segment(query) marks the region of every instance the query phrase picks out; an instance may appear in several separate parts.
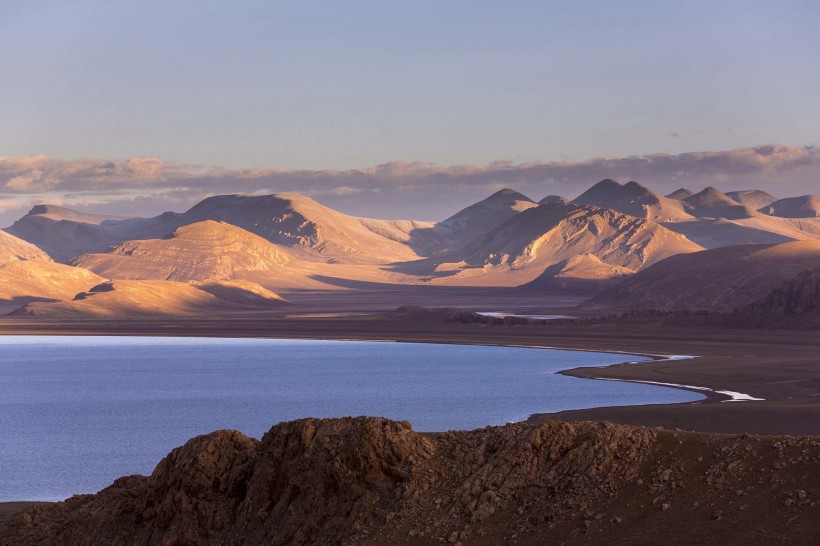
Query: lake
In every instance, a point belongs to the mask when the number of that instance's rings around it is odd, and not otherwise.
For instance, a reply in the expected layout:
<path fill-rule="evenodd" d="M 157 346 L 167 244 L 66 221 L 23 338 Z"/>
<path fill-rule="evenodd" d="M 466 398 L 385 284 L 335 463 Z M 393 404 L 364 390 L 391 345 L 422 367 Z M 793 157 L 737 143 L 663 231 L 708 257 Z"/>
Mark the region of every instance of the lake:
<path fill-rule="evenodd" d="M 559 370 L 582 366 L 600 366 L 645 359 L 629 355 L 511 347 L 308 340 L 195 338 L 0 336 L 0 500 L 60 500 L 77 493 L 96 492 L 123 474 L 149 474 L 163 456 L 193 436 L 224 428 L 237 429 L 258 438 L 277 422 L 299 418 L 370 415 L 410 421 L 417 431 L 468 429 L 526 419 L 532 413 L 604 406 L 684 402 L 703 398 L 694 392 L 651 385 L 581 379 L 554 374 Z"/>

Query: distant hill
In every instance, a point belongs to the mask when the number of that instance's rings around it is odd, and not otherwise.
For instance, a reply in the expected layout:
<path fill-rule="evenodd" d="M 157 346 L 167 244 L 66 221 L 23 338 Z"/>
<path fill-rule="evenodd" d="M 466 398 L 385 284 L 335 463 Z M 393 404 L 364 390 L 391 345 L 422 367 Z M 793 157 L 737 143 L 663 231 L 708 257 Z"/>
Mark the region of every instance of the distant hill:
<path fill-rule="evenodd" d="M 485 199 L 465 208 L 434 226 L 430 235 L 435 238 L 428 254 L 461 248 L 481 237 L 521 212 L 539 206 L 532 199 L 512 189 L 502 189 Z"/>
<path fill-rule="evenodd" d="M 820 217 L 820 196 L 814 195 L 805 195 L 803 196 L 786 198 L 775 201 L 761 208 L 761 212 L 769 215 L 790 218 L 811 218 Z"/>
<path fill-rule="evenodd" d="M 671 255 L 702 250 L 698 245 L 652 221 L 593 206 L 553 203 L 531 208 L 518 214 L 463 249 L 449 253 L 423 263 L 429 272 L 444 278 L 448 282 L 487 285 L 516 286 L 533 281 L 549 267 L 580 255 L 593 255 L 606 264 L 635 271 Z M 623 270 L 617 269 L 619 276 Z"/>
<path fill-rule="evenodd" d="M 751 217 L 755 211 L 748 207 L 737 202 L 713 187 L 707 187 L 707 188 L 682 200 L 686 212 L 695 217 L 700 218 L 706 217 L 711 218 L 738 219 Z"/>
<path fill-rule="evenodd" d="M 565 197 L 557 195 L 548 195 L 538 202 L 540 204 L 563 203 L 567 203 L 571 200 Z"/>
<path fill-rule="evenodd" d="M 745 245 L 721 248 L 670 257 L 638 273 L 617 286 L 591 300 L 586 306 L 590 308 L 625 309 L 727 310 L 746 305 L 764 297 L 778 284 L 807 269 L 820 265 L 820 241 L 801 241 L 771 245 Z"/>
<path fill-rule="evenodd" d="M 623 185 L 611 179 L 606 179 L 599 182 L 572 201 L 577 204 L 591 205 L 616 211 L 633 216 L 652 220 L 657 222 L 690 219 L 691 215 L 684 211 L 682 204 L 677 200 L 661 196 L 633 180 Z"/>
<path fill-rule="evenodd" d="M 686 188 L 680 188 L 671 193 L 666 195 L 666 197 L 671 199 L 682 200 L 693 195 L 695 193 L 690 190 Z"/>
<path fill-rule="evenodd" d="M 776 201 L 777 198 L 762 190 L 742 190 L 736 191 L 726 192 L 726 195 L 733 200 L 754 210 L 758 210 Z"/>

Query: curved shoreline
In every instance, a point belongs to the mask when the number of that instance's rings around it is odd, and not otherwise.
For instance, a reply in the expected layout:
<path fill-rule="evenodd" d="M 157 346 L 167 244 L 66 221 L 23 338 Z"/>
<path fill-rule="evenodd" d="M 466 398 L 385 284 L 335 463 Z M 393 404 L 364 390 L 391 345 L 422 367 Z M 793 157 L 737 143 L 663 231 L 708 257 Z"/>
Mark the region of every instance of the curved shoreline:
<path fill-rule="evenodd" d="M 820 371 L 820 337 L 810 331 L 732 329 L 705 325 L 669 324 L 654 322 L 623 323 L 617 322 L 586 323 L 554 322 L 543 324 L 487 325 L 446 320 L 446 314 L 392 315 L 388 313 L 343 319 L 250 318 L 188 319 L 169 318 L 66 321 L 0 319 L 0 335 L 126 335 L 160 337 L 178 336 L 199 337 L 358 340 L 537 347 L 643 356 L 652 359 L 638 364 L 617 364 L 602 368 L 582 368 L 566 370 L 561 374 L 593 379 L 634 380 L 707 387 L 714 391 L 690 389 L 708 397 L 698 402 L 635 406 L 619 406 L 533 415 L 528 421 L 607 421 L 623 424 L 715 433 L 785 435 L 820 435 L 820 400 L 815 383 Z M 712 391 L 742 392 L 764 400 L 749 404 L 722 404 L 732 396 Z M 699 355 L 682 366 L 668 361 L 668 355 Z"/>
<path fill-rule="evenodd" d="M 699 357 L 695 355 L 675 355 L 612 350 L 600 350 L 578 347 L 562 347 L 539 344 L 485 343 L 474 341 L 411 341 L 395 339 L 362 338 L 304 337 L 299 338 L 268 336 L 222 336 L 218 335 L 198 336 L 179 336 L 136 335 L 121 333 L 103 337 L 142 337 L 146 338 L 157 337 L 177 337 L 185 339 L 205 338 L 210 339 L 277 339 L 284 340 L 302 339 L 308 341 L 341 341 L 379 343 L 393 343 L 447 345 L 483 346 L 553 350 L 559 350 L 643 357 L 655 361 L 673 361 L 692 360 Z M 681 405 L 702 403 L 708 401 L 726 402 L 747 401 L 764 401 L 765 399 L 738 392 L 691 385 L 644 380 L 620 379 L 593 376 L 571 373 L 577 370 L 602 369 L 626 364 L 639 366 L 642 362 L 623 361 L 603 366 L 582 366 L 559 370 L 552 373 L 584 379 L 625 382 L 660 386 L 693 392 L 703 395 L 704 399 L 685 402 L 670 402 L 662 405 Z M 4 336 L 18 335 L 35 337 L 45 335 L 57 337 L 93 337 L 93 334 L 9 334 L 0 332 Z M 529 421 L 543 413 L 536 412 L 519 421 L 509 421 L 509 423 Z M 594 410 L 602 410 L 616 406 L 596 406 L 575 411 Z M 636 407 L 646 404 L 633 404 L 628 407 Z"/>

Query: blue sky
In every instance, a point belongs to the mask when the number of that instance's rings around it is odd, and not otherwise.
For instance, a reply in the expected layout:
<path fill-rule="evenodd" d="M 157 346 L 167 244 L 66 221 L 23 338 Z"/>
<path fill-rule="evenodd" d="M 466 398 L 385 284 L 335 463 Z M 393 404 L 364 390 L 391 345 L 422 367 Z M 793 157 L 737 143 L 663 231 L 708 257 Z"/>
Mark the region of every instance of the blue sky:
<path fill-rule="evenodd" d="M 0 156 L 40 154 L 55 158 L 156 156 L 170 162 L 238 168 L 353 168 L 395 161 L 420 161 L 448 165 L 471 163 L 579 160 L 602 156 L 726 149 L 769 143 L 817 144 L 820 124 L 820 2 L 694 2 L 354 1 L 342 2 L 208 1 L 48 1 L 4 2 L 0 24 L 0 64 L 5 82 L 0 88 Z"/>

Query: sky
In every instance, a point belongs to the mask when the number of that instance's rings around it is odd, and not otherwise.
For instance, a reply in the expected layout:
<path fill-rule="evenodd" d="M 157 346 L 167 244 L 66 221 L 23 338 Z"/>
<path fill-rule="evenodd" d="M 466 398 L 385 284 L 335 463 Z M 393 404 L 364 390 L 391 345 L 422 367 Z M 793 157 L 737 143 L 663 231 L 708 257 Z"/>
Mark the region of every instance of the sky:
<path fill-rule="evenodd" d="M 353 214 L 438 219 L 500 187 L 512 185 L 538 199 L 549 193 L 577 194 L 599 177 L 636 178 L 661 190 L 707 182 L 727 190 L 755 184 L 776 194 L 820 193 L 820 168 L 815 147 L 820 143 L 820 1 L 611 1 L 421 0 L 405 1 L 137 0 L 0 0 L 0 226 L 38 202 L 55 202 L 91 210 L 148 214 L 185 208 L 212 193 L 302 191 Z M 672 158 L 697 171 L 671 170 Z"/>

